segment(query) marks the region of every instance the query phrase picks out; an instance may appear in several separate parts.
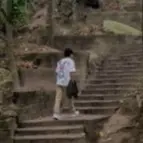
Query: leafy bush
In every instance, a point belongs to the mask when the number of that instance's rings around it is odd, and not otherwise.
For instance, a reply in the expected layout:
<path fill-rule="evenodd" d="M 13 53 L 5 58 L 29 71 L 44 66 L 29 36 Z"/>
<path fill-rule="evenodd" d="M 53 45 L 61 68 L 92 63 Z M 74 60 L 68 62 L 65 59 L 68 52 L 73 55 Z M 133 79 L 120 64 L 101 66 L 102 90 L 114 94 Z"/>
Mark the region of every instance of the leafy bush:
<path fill-rule="evenodd" d="M 10 24 L 14 26 L 14 27 L 16 26 L 20 26 L 25 24 L 26 23 L 27 9 L 27 5 L 29 2 L 29 0 L 4 0 L 6 1 L 1 1 L 0 6 L 0 20 L 1 24 L 9 23 Z"/>
<path fill-rule="evenodd" d="M 10 21 L 14 24 L 18 24 L 21 23 L 21 24 L 26 22 L 26 8 L 25 10 L 27 1 L 25 0 L 12 0 L 12 12 L 11 10 L 12 19 L 11 20 L 13 21 Z"/>

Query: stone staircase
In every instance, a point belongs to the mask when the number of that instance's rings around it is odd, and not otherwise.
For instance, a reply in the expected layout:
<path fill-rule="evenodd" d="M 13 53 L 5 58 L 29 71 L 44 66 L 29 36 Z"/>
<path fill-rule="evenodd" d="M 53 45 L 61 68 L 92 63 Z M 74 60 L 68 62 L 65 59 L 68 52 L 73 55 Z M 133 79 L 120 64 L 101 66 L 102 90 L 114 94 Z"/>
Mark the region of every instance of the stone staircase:
<path fill-rule="evenodd" d="M 93 29 L 93 33 L 89 36 L 80 35 L 79 32 L 75 37 L 73 30 L 78 31 L 76 27 L 77 21 L 72 23 L 73 26 L 65 26 L 59 23 L 53 16 L 53 20 L 52 24 L 54 31 L 47 33 L 51 33 L 55 36 L 59 36 L 56 40 L 56 37 L 53 42 L 55 47 L 61 50 L 68 42 L 66 41 L 73 39 L 72 45 L 75 49 L 78 48 L 82 51 L 87 50 L 90 46 L 90 42 L 95 40 L 94 46 L 96 45 L 98 49 L 104 50 L 112 46 L 115 50 L 111 52 L 109 56 L 104 61 L 103 65 L 99 67 L 99 72 L 92 72 L 90 78 L 86 80 L 86 84 L 82 92 L 77 101 L 75 101 L 75 105 L 81 113 L 81 115 L 77 117 L 73 117 L 68 114 L 62 114 L 62 120 L 54 121 L 51 116 L 28 120 L 22 121 L 20 125 L 15 132 L 13 139 L 14 143 L 89 143 L 89 138 L 93 138 L 96 139 L 95 129 L 97 130 L 102 128 L 103 124 L 119 107 L 120 102 L 124 97 L 125 94 L 132 91 L 136 89 L 136 85 L 140 82 L 140 77 L 143 76 L 143 53 L 142 44 L 141 46 L 135 42 L 134 47 L 133 45 L 136 40 L 136 37 L 129 37 L 121 36 L 121 38 L 116 35 L 111 36 L 104 32 L 100 31 L 99 32 Z M 102 29 L 103 21 L 107 19 L 123 22 L 140 30 L 141 30 L 141 20 L 142 0 L 136 0 L 136 4 L 129 4 L 122 8 L 125 11 L 115 11 L 112 9 L 104 9 L 98 12 L 91 12 L 87 17 L 85 24 L 85 33 L 89 31 L 88 28 L 89 25 L 98 25 L 97 29 Z M 51 75 L 53 74 L 53 70 L 45 69 L 34 70 L 28 69 L 30 70 L 23 70 L 23 72 L 27 78 L 23 77 L 27 86 L 22 88 L 23 92 L 27 91 L 28 87 L 32 86 L 32 91 L 36 89 L 34 87 L 38 86 L 42 84 L 47 90 L 47 84 L 49 89 L 53 88 L 54 85 L 49 82 L 54 81 Z M 77 39 L 81 39 L 84 37 L 86 38 L 80 43 Z M 30 96 L 34 100 L 35 95 L 29 95 L 27 98 Z M 40 79 L 36 77 L 40 77 L 41 81 L 36 83 L 35 81 Z M 56 6 L 52 6 L 56 11 Z M 119 47 L 118 51 L 115 47 Z M 50 26 L 50 31 L 53 29 Z M 83 25 L 81 25 L 82 29 L 83 31 Z M 125 48 L 121 46 L 126 45 Z M 35 108 L 36 112 L 37 110 L 39 109 Z M 93 142 L 96 143 L 95 139 Z M 21 89 L 18 91 L 21 92 Z M 92 37 L 90 40 L 90 36 Z M 96 37 L 91 36 L 93 35 Z M 27 76 L 32 75 L 29 77 Z M 62 16 L 61 19 L 62 22 Z"/>
<path fill-rule="evenodd" d="M 118 54 L 113 56 L 108 55 L 110 56 L 105 61 L 103 65 L 100 69 L 96 79 L 94 79 L 94 73 L 92 76 L 92 80 L 88 81 L 86 86 L 82 92 L 82 94 L 79 98 L 79 100 L 75 102 L 75 104 L 77 108 L 81 113 L 88 114 L 96 114 L 111 115 L 118 107 L 120 99 L 122 99 L 126 93 L 134 91 L 137 87 L 135 86 L 140 82 L 140 78 L 143 76 L 142 71 L 143 73 L 143 49 L 140 47 L 136 47 L 132 49 L 124 50 Z"/>
<path fill-rule="evenodd" d="M 82 92 L 77 101 L 75 101 L 75 105 L 81 113 L 81 115 L 77 117 L 72 117 L 71 115 L 67 114 L 62 115 L 62 120 L 58 121 L 54 121 L 51 117 L 39 118 L 39 119 L 23 121 L 20 127 L 16 130 L 14 138 L 15 143 L 60 143 L 58 142 L 67 143 L 71 142 L 82 143 L 87 143 L 87 138 L 86 133 L 92 131 L 94 134 L 94 129 L 96 125 L 103 120 L 105 120 L 114 113 L 119 106 L 120 100 L 124 98 L 124 96 L 127 92 L 132 91 L 136 89 L 136 85 L 140 82 L 139 78 L 142 76 L 143 68 L 143 51 L 142 47 L 138 46 L 137 47 L 126 49 L 113 55 L 111 53 L 100 68 L 96 76 L 93 72 L 89 80 L 86 81 L 86 85 Z"/>
<path fill-rule="evenodd" d="M 53 117 L 47 117 L 40 119 L 32 120 L 28 120 L 21 123 L 21 127 L 23 128 L 19 128 L 16 130 L 16 134 L 14 138 L 15 142 L 16 143 L 29 143 L 33 142 L 38 143 L 56 143 L 60 142 L 65 143 L 73 142 L 80 143 L 86 143 L 85 129 L 86 130 L 88 130 L 88 126 L 89 122 L 94 121 L 94 123 L 96 123 L 102 119 L 108 118 L 105 116 L 99 115 L 81 115 L 78 117 L 73 117 L 69 115 L 65 114 L 66 115 L 62 115 L 63 120 L 55 121 L 51 118 Z"/>

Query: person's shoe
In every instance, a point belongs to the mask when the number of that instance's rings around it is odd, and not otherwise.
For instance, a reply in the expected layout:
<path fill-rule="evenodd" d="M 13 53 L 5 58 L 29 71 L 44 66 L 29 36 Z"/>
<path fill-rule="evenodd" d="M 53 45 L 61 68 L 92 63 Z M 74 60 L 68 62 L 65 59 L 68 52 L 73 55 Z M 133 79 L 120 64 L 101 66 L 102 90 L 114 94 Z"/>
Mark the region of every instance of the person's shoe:
<path fill-rule="evenodd" d="M 56 120 L 60 120 L 61 118 L 62 117 L 58 114 L 53 114 L 53 119 Z"/>
<path fill-rule="evenodd" d="M 80 112 L 76 110 L 73 114 L 73 117 L 75 117 L 79 115 L 80 113 Z"/>

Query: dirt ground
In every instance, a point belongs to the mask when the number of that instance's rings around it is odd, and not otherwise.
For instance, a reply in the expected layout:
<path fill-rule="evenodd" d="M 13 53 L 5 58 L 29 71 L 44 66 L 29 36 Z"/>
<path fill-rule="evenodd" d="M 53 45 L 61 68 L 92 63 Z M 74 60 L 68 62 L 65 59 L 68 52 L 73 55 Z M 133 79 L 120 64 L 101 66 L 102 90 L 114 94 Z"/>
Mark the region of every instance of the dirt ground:
<path fill-rule="evenodd" d="M 142 143 L 143 141 L 143 133 L 142 129 L 143 117 L 143 107 L 139 108 L 134 111 L 130 108 L 135 108 L 134 106 L 130 107 L 128 107 L 128 112 L 123 112 L 125 111 L 124 106 L 122 107 L 121 105 L 121 107 L 108 121 L 104 126 L 100 133 L 100 137 L 98 143 Z M 135 101 L 133 97 L 132 100 L 134 100 Z M 130 99 L 129 103 L 131 101 Z"/>

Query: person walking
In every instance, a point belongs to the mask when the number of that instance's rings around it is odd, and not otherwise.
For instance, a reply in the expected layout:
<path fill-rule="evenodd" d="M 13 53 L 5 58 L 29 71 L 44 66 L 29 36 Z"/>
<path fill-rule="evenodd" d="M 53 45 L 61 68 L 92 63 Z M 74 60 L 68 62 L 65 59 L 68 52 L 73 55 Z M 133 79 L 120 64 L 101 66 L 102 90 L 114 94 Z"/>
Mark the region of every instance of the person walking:
<path fill-rule="evenodd" d="M 66 94 L 67 87 L 70 81 L 71 81 L 75 80 L 75 76 L 76 70 L 74 59 L 73 60 L 74 55 L 73 51 L 69 48 L 66 48 L 64 51 L 64 58 L 57 62 L 56 73 L 56 92 L 54 108 L 53 118 L 56 120 L 60 120 L 61 118 L 61 105 L 64 106 L 68 106 L 73 113 L 74 116 L 79 115 L 79 111 L 76 110 L 73 102 L 73 98 L 68 98 Z"/>

